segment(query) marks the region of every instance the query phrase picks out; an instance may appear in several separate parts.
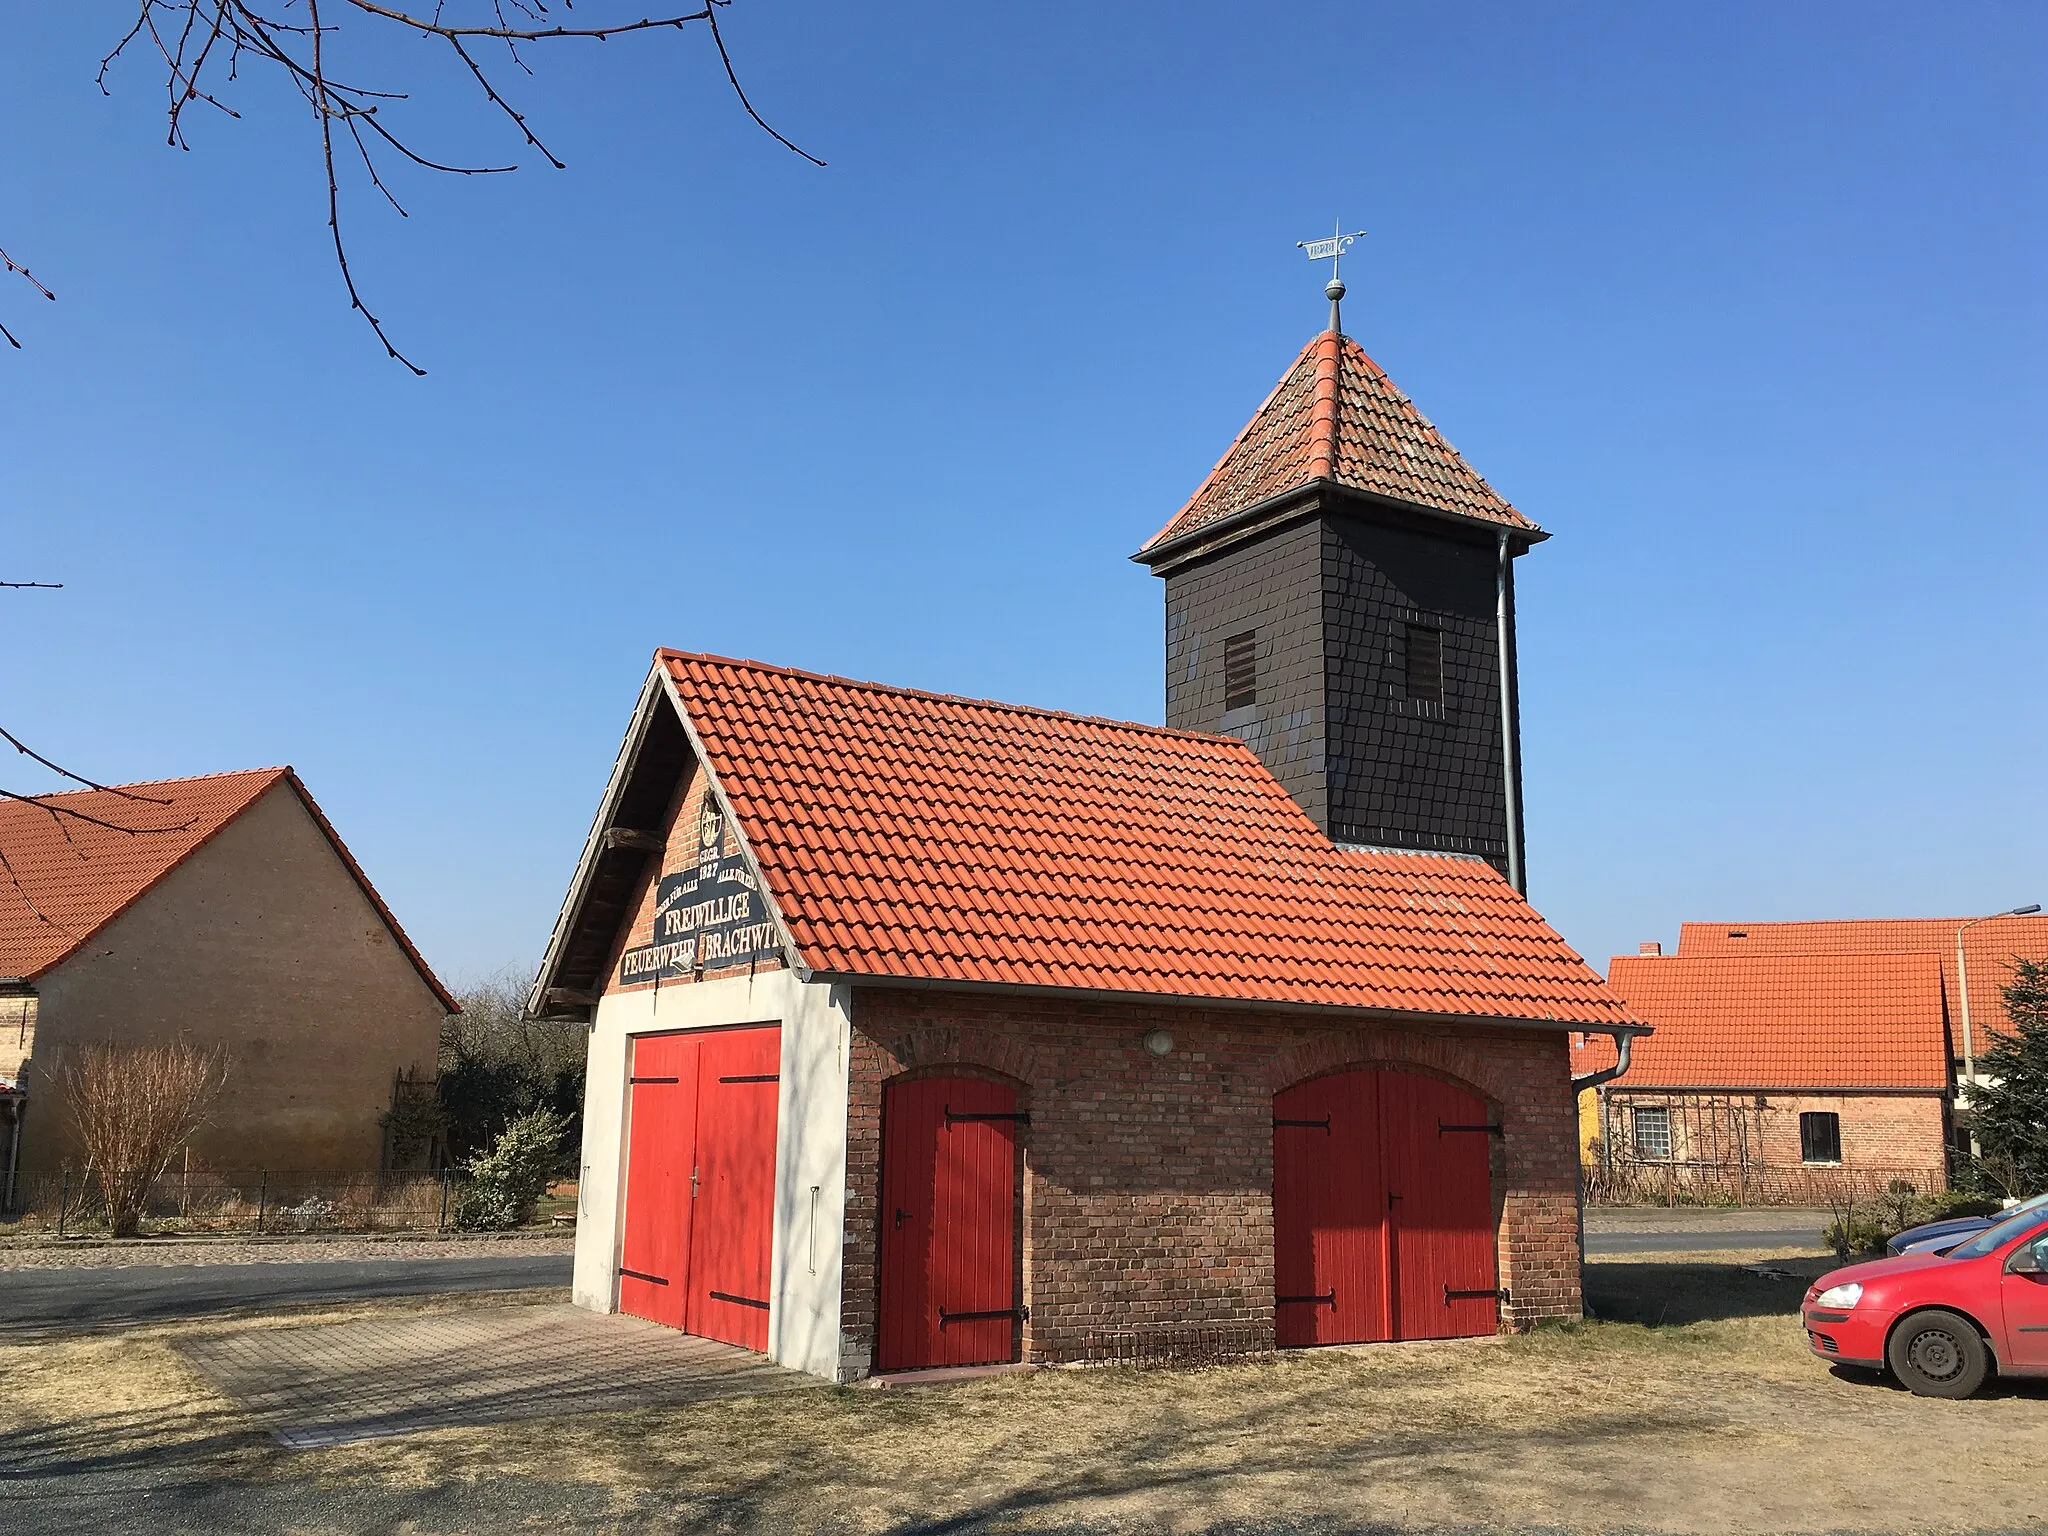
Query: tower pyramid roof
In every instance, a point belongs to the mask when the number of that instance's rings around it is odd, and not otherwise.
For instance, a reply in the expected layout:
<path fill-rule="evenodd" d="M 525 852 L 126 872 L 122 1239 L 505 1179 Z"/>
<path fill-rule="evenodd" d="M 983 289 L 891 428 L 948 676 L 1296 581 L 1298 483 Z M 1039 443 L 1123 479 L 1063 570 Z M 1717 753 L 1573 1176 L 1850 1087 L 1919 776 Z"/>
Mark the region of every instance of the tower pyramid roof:
<path fill-rule="evenodd" d="M 1540 529 L 1493 490 L 1353 339 L 1331 329 L 1309 341 L 1279 383 L 1180 512 L 1144 545 L 1137 558 L 1144 559 L 1181 537 L 1282 496 L 1323 483 L 1462 519 L 1524 531 L 1532 540 L 1545 537 Z"/>

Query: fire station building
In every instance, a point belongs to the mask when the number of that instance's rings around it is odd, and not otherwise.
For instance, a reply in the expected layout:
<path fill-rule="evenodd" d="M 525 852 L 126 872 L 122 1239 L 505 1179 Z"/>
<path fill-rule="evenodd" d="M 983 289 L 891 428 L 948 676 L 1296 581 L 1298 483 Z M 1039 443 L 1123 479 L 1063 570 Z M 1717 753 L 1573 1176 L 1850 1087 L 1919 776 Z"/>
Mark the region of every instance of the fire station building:
<path fill-rule="evenodd" d="M 1334 313 L 1187 506 L 1139 555 L 1167 584 L 1168 728 L 1089 718 L 670 651 L 657 652 L 534 987 L 534 1011 L 592 1024 L 575 1300 L 743 1345 L 834 1381 L 926 1367 L 1097 1357 L 1152 1334 L 1237 1340 L 1248 1348 L 1474 1335 L 1580 1313 L 1577 1162 L 1570 1036 L 1641 1027 L 1521 895 L 1511 561 L 1544 535 L 1481 481 L 1336 323 Z"/>

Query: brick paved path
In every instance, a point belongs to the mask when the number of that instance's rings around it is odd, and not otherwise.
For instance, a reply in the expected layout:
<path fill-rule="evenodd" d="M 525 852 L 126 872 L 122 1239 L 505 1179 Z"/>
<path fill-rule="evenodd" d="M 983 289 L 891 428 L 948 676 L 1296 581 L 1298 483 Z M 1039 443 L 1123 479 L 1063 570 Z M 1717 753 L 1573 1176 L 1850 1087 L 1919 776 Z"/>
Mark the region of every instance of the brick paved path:
<path fill-rule="evenodd" d="M 288 1448 L 312 1448 L 433 1428 L 678 1403 L 824 1385 L 817 1379 L 772 1365 L 761 1356 L 623 1316 L 601 1316 L 567 1305 L 509 1307 L 286 1329 L 265 1329 L 181 1342 L 176 1346 L 211 1383 L 240 1404 Z"/>

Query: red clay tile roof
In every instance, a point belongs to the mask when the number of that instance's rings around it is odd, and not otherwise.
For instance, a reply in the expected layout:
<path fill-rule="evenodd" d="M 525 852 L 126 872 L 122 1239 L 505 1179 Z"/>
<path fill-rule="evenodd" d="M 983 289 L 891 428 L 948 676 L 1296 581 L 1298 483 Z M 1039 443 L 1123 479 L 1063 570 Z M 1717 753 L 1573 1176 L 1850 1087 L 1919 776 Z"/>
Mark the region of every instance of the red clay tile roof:
<path fill-rule="evenodd" d="M 0 975 L 33 978 L 58 964 L 281 781 L 292 787 L 432 990 L 452 1010 L 459 1006 L 431 971 L 326 818 L 289 766 L 118 786 L 122 790 L 166 804 L 141 804 L 110 792 L 88 790 L 42 797 L 58 806 L 113 825 L 102 826 L 16 799 L 0 802 L 0 967 Z"/>
<path fill-rule="evenodd" d="M 1877 1088 L 1944 1090 L 1949 1079 L 1938 959 L 1929 953 L 1838 955 L 1760 954 L 1709 958 L 1622 956 L 1610 961 L 1609 985 L 1656 1033 L 1635 1043 L 1631 1069 L 1618 1083 L 1625 1088 L 1700 1088 L 1798 1090 Z M 1613 1045 L 1597 1037 L 1574 1055 L 1577 1073 L 1613 1064 Z"/>
<path fill-rule="evenodd" d="M 1969 918 L 1932 918 L 1754 923 L 1685 923 L 1681 927 L 1678 953 L 1682 956 L 1803 953 L 1870 954 L 1925 952 L 1938 957 L 1956 1051 L 1962 1051 L 1962 1017 L 1956 985 L 1955 949 L 1958 928 Z M 2048 959 L 2048 914 L 1979 922 L 1964 935 L 1973 1034 L 1980 1049 L 1988 1031 L 2004 1033 L 2007 1026 L 2000 989 L 2011 977 L 2012 958 Z"/>
<path fill-rule="evenodd" d="M 1325 332 L 1310 342 L 1183 509 L 1145 545 L 1145 551 L 1278 495 L 1322 481 L 1423 507 L 1537 533 L 1537 527 L 1497 494 L 1468 464 L 1353 339 Z"/>
<path fill-rule="evenodd" d="M 1051 986 L 1098 991 L 1622 1025 L 1634 1022 L 1594 973 L 1492 868 L 1479 860 L 1343 851 L 1330 844 L 1242 741 L 888 687 L 669 650 L 657 654 L 809 969 L 864 977 Z"/>

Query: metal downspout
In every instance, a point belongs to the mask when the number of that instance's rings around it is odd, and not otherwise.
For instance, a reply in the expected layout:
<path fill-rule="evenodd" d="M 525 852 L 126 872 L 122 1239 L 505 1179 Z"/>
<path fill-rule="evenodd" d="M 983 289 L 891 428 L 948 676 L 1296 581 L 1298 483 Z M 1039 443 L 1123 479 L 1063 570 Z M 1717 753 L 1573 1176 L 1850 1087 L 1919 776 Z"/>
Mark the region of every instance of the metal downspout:
<path fill-rule="evenodd" d="M 1603 1160 L 1609 1155 L 1606 1138 L 1608 1133 L 1606 1096 L 1603 1085 L 1621 1076 L 1628 1070 L 1631 1060 L 1633 1032 L 1614 1031 L 1612 1037 L 1616 1041 L 1617 1061 L 1613 1067 L 1571 1079 L 1575 1141 L 1577 1136 L 1577 1116 L 1578 1094 L 1589 1089 L 1596 1090 L 1600 1112 Z M 1583 1275 L 1586 1258 L 1585 1249 L 1585 1179 L 1582 1164 L 1577 1184 L 1578 1243 L 1582 1282 L 1582 1311 L 1583 1307 Z"/>
<path fill-rule="evenodd" d="M 1506 820 L 1506 834 L 1509 883 L 1526 896 L 1521 795 L 1518 756 L 1518 725 L 1515 692 L 1515 660 L 1512 629 L 1512 572 L 1508 529 L 1501 528 L 1498 538 L 1496 616 Z"/>
<path fill-rule="evenodd" d="M 1617 1062 L 1613 1067 L 1572 1078 L 1571 1083 L 1576 1105 L 1576 1094 L 1590 1088 L 1596 1088 L 1618 1078 L 1627 1072 L 1630 1066 L 1634 1032 L 1617 1031 L 1612 1032 L 1617 1046 Z"/>
<path fill-rule="evenodd" d="M 10 1120 L 11 1128 L 4 1197 L 4 1202 L 0 1202 L 0 1210 L 11 1212 L 15 1209 L 15 1202 L 22 1123 L 26 1107 L 26 1095 L 16 1096 L 10 1110 Z"/>

